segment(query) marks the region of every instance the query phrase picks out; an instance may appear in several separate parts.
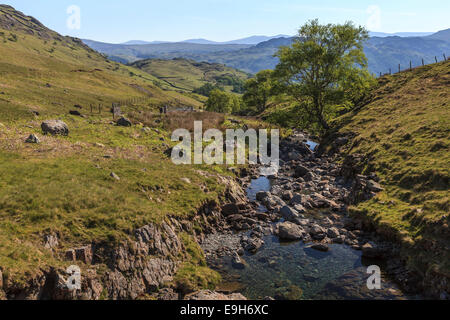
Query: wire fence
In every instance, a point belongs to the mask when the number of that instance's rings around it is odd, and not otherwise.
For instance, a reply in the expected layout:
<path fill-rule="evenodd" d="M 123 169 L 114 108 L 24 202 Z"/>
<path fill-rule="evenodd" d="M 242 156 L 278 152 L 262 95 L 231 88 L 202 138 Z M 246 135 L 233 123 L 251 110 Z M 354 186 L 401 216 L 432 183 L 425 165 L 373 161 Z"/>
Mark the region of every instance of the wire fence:
<path fill-rule="evenodd" d="M 112 114 L 112 118 L 114 121 L 119 117 L 129 111 L 138 111 L 142 110 L 142 106 L 146 106 L 151 108 L 155 110 L 155 113 L 165 114 L 173 112 L 181 111 L 186 112 L 193 112 L 195 111 L 194 107 L 190 106 L 186 106 L 180 101 L 176 101 L 164 103 L 155 103 L 151 97 L 135 97 L 114 102 L 108 105 L 100 103 L 98 104 L 90 104 L 89 106 L 91 115 L 101 115 L 105 113 Z"/>
<path fill-rule="evenodd" d="M 380 72 L 373 75 L 376 77 L 381 77 L 398 73 L 411 71 L 416 68 L 437 63 L 444 61 L 450 60 L 445 53 L 442 55 L 443 59 L 444 60 L 440 60 L 441 58 L 437 56 L 434 56 L 434 62 L 430 63 L 425 63 L 425 59 L 423 57 L 421 60 L 418 64 L 414 64 L 414 61 L 410 60 L 409 65 L 403 66 L 400 64 L 394 68 L 389 68 L 389 69 L 386 73 Z"/>

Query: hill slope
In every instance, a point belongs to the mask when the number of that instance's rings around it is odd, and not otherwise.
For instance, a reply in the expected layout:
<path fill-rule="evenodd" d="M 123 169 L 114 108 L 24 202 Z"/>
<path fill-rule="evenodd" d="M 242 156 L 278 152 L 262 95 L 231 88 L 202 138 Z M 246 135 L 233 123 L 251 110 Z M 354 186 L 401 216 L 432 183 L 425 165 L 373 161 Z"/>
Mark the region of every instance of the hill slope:
<path fill-rule="evenodd" d="M 372 200 L 361 203 L 352 209 L 355 214 L 374 225 L 381 234 L 399 239 L 404 245 L 405 259 L 413 269 L 421 273 L 426 278 L 430 278 L 434 274 L 443 274 L 448 278 L 450 274 L 450 231 L 449 227 L 450 197 L 450 112 L 450 62 L 447 61 L 380 79 L 378 88 L 374 91 L 371 102 L 356 112 L 345 116 L 337 121 L 337 135 L 350 138 L 348 142 L 340 151 L 345 154 L 363 154 L 362 161 L 355 168 L 359 167 L 362 174 L 377 173 L 385 190 Z M 335 144 L 332 138 L 325 146 L 331 149 Z"/>
<path fill-rule="evenodd" d="M 160 126 L 156 129 L 144 128 L 140 121 L 160 104 L 179 104 L 197 106 L 199 102 L 185 95 L 161 89 L 153 84 L 159 80 L 138 69 L 111 62 L 76 39 L 64 37 L 8 6 L 0 6 L 0 269 L 0 298 L 22 299 L 63 298 L 57 293 L 47 291 L 46 285 L 62 279 L 67 267 L 75 263 L 82 269 L 84 285 L 96 284 L 96 292 L 86 298 L 135 298 L 150 291 L 150 277 L 158 286 L 177 264 L 182 275 L 200 281 L 205 274 L 210 279 L 217 279 L 201 260 L 203 257 L 193 241 L 194 225 L 199 228 L 196 215 L 199 209 L 207 203 L 218 200 L 225 187 L 218 174 L 224 170 L 220 167 L 176 166 L 164 154 L 171 143 L 164 125 L 165 118 L 158 115 L 153 122 L 147 119 L 148 125 Z M 151 225 L 168 242 L 167 227 L 172 219 L 187 219 L 190 231 L 179 236 L 173 255 L 165 254 L 165 260 L 151 250 L 142 257 L 128 250 L 127 241 L 136 241 L 135 229 Z M 141 102 L 124 104 L 121 110 L 137 124 L 126 128 L 115 125 L 109 110 L 111 103 L 128 99 Z M 70 131 L 68 136 L 43 135 L 40 123 L 50 119 L 61 119 L 66 123 Z M 126 270 L 117 266 L 119 255 L 125 253 L 141 260 L 137 266 Z M 36 135 L 41 142 L 36 144 L 24 143 L 30 134 Z M 89 248 L 96 248 L 95 263 L 90 265 Z M 89 104 L 104 106 L 100 113 L 90 111 Z M 128 279 L 133 286 L 117 284 L 118 279 Z M 71 260 L 67 256 L 78 248 L 77 256 Z M 68 114 L 73 110 L 80 112 L 82 116 Z M 184 245 L 189 245 L 190 252 L 183 251 Z M 190 255 L 195 253 L 196 261 L 189 260 Z M 186 258 L 187 268 L 181 265 Z M 143 272 L 149 276 L 143 281 Z"/>
<path fill-rule="evenodd" d="M 130 65 L 142 70 L 159 79 L 170 88 L 175 89 L 179 89 L 190 92 L 197 88 L 199 88 L 208 83 L 222 86 L 228 91 L 233 91 L 234 87 L 233 85 L 242 86 L 244 81 L 248 79 L 249 75 L 238 70 L 218 64 L 214 64 L 203 62 L 196 62 L 191 60 L 181 59 L 164 60 L 158 59 L 149 59 L 136 62 Z"/>
<path fill-rule="evenodd" d="M 2 76 L 0 80 L 0 115 L 2 119 L 32 118 L 32 111 L 36 111 L 42 114 L 55 114 L 66 113 L 76 104 L 87 107 L 91 104 L 102 104 L 106 107 L 117 101 L 135 98 L 145 99 L 147 104 L 178 102 L 189 105 L 200 106 L 199 102 L 193 99 L 174 92 L 163 91 L 154 84 L 157 79 L 135 68 L 124 66 L 108 60 L 85 45 L 78 39 L 62 36 L 44 27 L 36 20 L 20 13 L 7 6 L 0 6 L 0 72 Z"/>

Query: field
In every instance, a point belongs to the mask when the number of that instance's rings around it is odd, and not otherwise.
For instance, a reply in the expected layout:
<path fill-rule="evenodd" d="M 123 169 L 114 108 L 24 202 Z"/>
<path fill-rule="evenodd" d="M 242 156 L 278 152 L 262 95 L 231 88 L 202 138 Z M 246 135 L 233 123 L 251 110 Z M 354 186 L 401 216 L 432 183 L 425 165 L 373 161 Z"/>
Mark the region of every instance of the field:
<path fill-rule="evenodd" d="M 233 91 L 233 83 L 237 84 L 242 86 L 243 82 L 249 78 L 249 75 L 241 71 L 218 64 L 214 64 L 203 62 L 196 62 L 191 60 L 181 59 L 164 60 L 158 59 L 150 59 L 136 62 L 131 65 L 144 71 L 156 78 L 165 86 L 173 90 L 179 90 L 187 92 L 191 92 L 195 89 L 199 88 L 208 83 L 221 86 L 228 92 Z"/>

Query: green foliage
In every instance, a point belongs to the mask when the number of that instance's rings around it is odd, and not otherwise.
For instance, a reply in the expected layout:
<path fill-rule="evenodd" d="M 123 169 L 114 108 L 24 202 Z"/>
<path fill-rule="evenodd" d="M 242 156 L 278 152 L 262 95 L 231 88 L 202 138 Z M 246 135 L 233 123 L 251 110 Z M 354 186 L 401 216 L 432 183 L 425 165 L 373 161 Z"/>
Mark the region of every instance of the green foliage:
<path fill-rule="evenodd" d="M 270 96 L 273 92 L 274 85 L 272 77 L 274 71 L 270 70 L 263 70 L 256 74 L 254 78 L 248 80 L 245 84 L 245 92 L 243 98 L 244 103 L 249 107 L 255 109 L 259 113 L 263 112 L 266 108 Z"/>
<path fill-rule="evenodd" d="M 244 89 L 244 85 L 245 83 L 243 80 L 236 76 L 231 74 L 225 74 L 227 75 L 222 75 L 214 78 L 218 86 L 225 87 L 225 86 L 229 86 L 233 87 L 232 92 L 239 93 L 243 93 Z"/>
<path fill-rule="evenodd" d="M 219 88 L 224 91 L 229 92 L 242 93 L 244 83 L 249 77 L 249 75 L 241 71 L 219 64 L 203 62 L 198 62 L 191 60 L 177 58 L 172 60 L 150 59 L 138 61 L 131 65 L 146 72 L 150 75 L 159 79 L 164 86 L 169 89 L 186 92 L 193 92 L 208 97 L 210 92 L 215 88 Z"/>
<path fill-rule="evenodd" d="M 206 104 L 206 110 L 211 112 L 226 113 L 226 114 L 233 113 L 237 113 L 242 107 L 242 102 L 241 98 L 234 94 L 227 93 L 218 89 L 215 89 L 210 92 L 210 95 Z"/>
<path fill-rule="evenodd" d="M 207 83 L 202 86 L 193 90 L 193 93 L 199 94 L 204 96 L 209 97 L 212 91 L 216 89 L 220 89 L 218 86 L 214 85 L 211 83 Z"/>
<path fill-rule="evenodd" d="M 368 33 L 363 27 L 355 27 L 352 23 L 348 22 L 342 25 L 320 25 L 318 20 L 313 20 L 304 25 L 299 31 L 298 35 L 291 47 L 282 47 L 277 54 L 280 60 L 275 72 L 275 77 L 279 80 L 284 92 L 293 97 L 314 122 L 319 124 L 324 130 L 329 128 L 328 121 L 341 110 L 350 108 L 365 95 L 373 80 L 367 69 L 367 62 L 363 50 L 363 44 L 368 38 Z"/>

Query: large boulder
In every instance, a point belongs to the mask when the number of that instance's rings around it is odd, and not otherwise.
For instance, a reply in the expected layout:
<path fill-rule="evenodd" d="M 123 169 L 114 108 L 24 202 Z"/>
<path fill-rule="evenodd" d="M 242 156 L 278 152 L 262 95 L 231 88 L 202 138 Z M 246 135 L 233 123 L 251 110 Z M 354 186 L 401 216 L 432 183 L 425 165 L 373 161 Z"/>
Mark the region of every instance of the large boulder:
<path fill-rule="evenodd" d="M 340 236 L 339 230 L 335 227 L 333 227 L 329 229 L 328 228 L 327 233 L 328 237 L 330 237 L 332 239 L 336 238 Z"/>
<path fill-rule="evenodd" d="M 299 217 L 299 215 L 296 210 L 288 206 L 283 206 L 280 210 L 280 212 L 283 218 L 288 221 L 292 221 L 297 218 Z"/>
<path fill-rule="evenodd" d="M 117 120 L 117 125 L 120 126 L 126 127 L 130 127 L 132 126 L 132 122 L 128 119 L 124 117 L 121 117 L 121 118 Z"/>
<path fill-rule="evenodd" d="M 301 227 L 293 223 L 289 222 L 283 222 L 285 223 L 280 223 L 278 226 L 278 235 L 280 239 L 292 241 L 299 240 L 303 239 L 305 232 Z"/>
<path fill-rule="evenodd" d="M 46 120 L 48 121 L 44 121 L 41 125 L 42 130 L 45 135 L 47 134 L 56 135 L 61 135 L 65 136 L 69 135 L 69 129 L 67 125 L 67 124 L 60 120 Z"/>
<path fill-rule="evenodd" d="M 326 230 L 320 226 L 316 224 L 314 224 L 310 229 L 310 234 L 314 240 L 321 240 L 325 238 L 326 236 Z"/>

